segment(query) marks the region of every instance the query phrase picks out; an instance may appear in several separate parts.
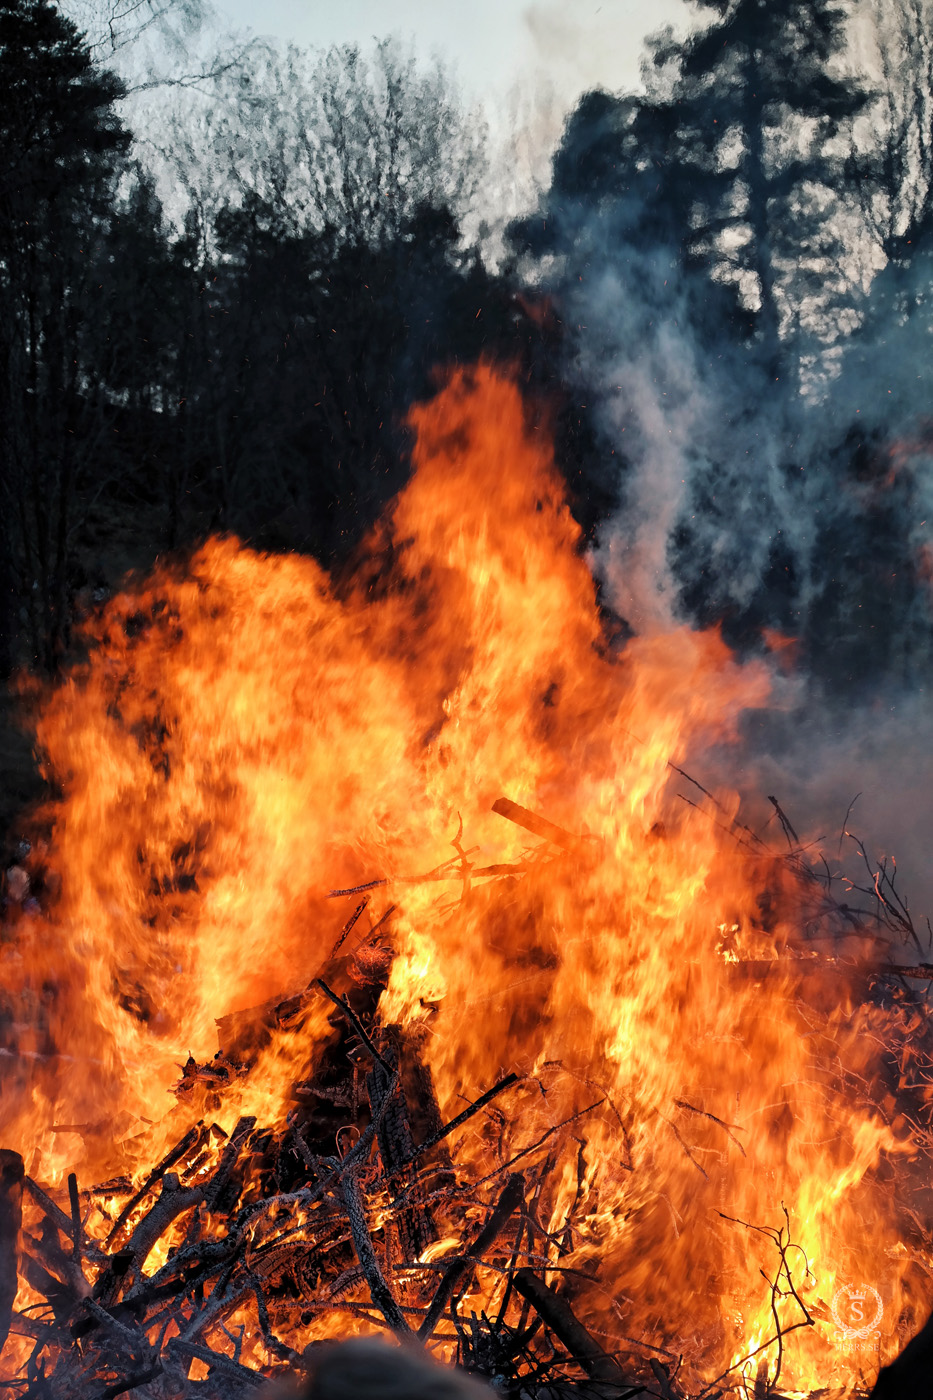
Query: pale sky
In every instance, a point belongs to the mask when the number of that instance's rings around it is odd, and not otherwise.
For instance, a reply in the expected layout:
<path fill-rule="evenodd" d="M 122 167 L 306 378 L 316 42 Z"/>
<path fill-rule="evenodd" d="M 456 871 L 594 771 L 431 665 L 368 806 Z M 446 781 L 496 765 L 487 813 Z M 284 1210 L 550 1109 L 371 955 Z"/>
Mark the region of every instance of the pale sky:
<path fill-rule="evenodd" d="M 213 0 L 219 19 L 235 29 L 249 29 L 255 34 L 321 46 L 352 41 L 363 43 L 393 33 L 412 38 L 425 58 L 436 53 L 454 66 L 467 93 L 494 101 L 504 98 L 517 83 L 523 86 L 542 78 L 567 107 L 584 88 L 600 85 L 615 91 L 639 86 L 639 64 L 644 36 L 669 22 L 682 29 L 688 24 L 689 6 L 682 0 L 546 0 L 534 5 L 525 0 Z"/>

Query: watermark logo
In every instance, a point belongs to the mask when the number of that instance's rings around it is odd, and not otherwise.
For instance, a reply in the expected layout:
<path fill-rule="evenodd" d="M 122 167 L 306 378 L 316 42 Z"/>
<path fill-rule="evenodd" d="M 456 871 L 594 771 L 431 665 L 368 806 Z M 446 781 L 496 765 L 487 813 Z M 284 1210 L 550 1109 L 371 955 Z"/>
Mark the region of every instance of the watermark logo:
<path fill-rule="evenodd" d="M 846 1350 L 857 1349 L 870 1338 L 875 1337 L 884 1311 L 883 1301 L 878 1291 L 870 1285 L 847 1285 L 837 1290 L 832 1299 L 831 1306 L 832 1317 L 840 1333 L 840 1342 Z"/>

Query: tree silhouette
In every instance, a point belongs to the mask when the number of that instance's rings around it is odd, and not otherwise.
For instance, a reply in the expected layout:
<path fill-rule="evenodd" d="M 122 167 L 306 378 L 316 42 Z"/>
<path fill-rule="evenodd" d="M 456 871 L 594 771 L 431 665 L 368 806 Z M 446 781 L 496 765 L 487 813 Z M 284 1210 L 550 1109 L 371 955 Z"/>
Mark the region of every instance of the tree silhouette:
<path fill-rule="evenodd" d="M 75 28 L 48 0 L 2 0 L 0 7 L 0 297 L 0 467 L 6 552 L 19 597 L 27 601 L 31 652 L 40 665 L 52 667 L 64 644 L 75 502 L 82 476 L 92 463 L 107 411 L 101 395 L 88 381 L 89 367 L 80 360 L 80 334 L 83 321 L 95 313 L 88 275 L 95 243 L 106 219 L 116 173 L 129 139 L 113 108 L 123 89 L 114 76 L 94 69 L 86 46 Z M 8 602 L 0 629 L 8 639 L 15 624 Z"/>
<path fill-rule="evenodd" d="M 840 0 L 699 0 L 699 6 L 720 16 L 710 27 L 687 40 L 681 52 L 675 98 L 686 107 L 694 151 L 691 163 L 700 174 L 697 220 L 717 252 L 718 274 L 736 282 L 755 309 L 764 362 L 776 372 L 781 367 L 781 340 L 794 323 L 794 299 L 813 292 L 812 285 L 795 290 L 794 273 L 807 260 L 824 273 L 830 264 L 832 243 L 826 204 L 812 198 L 815 188 L 831 189 L 840 178 L 842 163 L 830 147 L 842 124 L 849 123 L 863 110 L 869 94 L 861 85 L 835 77 L 830 65 L 845 45 L 846 10 Z"/>

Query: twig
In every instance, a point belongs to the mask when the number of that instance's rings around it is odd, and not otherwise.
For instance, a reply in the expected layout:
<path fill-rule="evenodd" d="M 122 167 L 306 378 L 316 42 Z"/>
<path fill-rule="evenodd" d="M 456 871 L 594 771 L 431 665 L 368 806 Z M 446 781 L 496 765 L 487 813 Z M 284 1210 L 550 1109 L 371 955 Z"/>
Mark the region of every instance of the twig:
<path fill-rule="evenodd" d="M 851 801 L 847 809 L 840 834 L 837 853 L 841 856 L 843 842 L 846 836 L 849 834 L 847 829 L 849 816 L 860 796 L 862 795 L 860 790 Z"/>
<path fill-rule="evenodd" d="M 769 795 L 768 800 L 773 806 L 778 817 L 787 840 L 789 849 L 793 851 L 800 847 L 800 840 L 795 830 L 774 795 Z"/>
<path fill-rule="evenodd" d="M 338 938 L 330 952 L 330 958 L 334 957 L 354 927 L 369 903 L 369 898 L 365 897 L 357 906 L 345 923 Z"/>
<path fill-rule="evenodd" d="M 376 922 L 358 943 L 357 948 L 364 946 L 371 943 L 379 929 L 397 908 L 397 904 L 390 904 Z"/>
<path fill-rule="evenodd" d="M 479 1187 L 494 1179 L 518 1161 L 535 1151 L 560 1130 L 601 1105 L 607 1100 L 603 1098 L 571 1115 L 545 1132 L 541 1137 L 529 1146 L 519 1152 L 492 1172 L 481 1178 L 475 1183 L 475 1187 Z"/>
<path fill-rule="evenodd" d="M 783 1338 L 799 1328 L 814 1325 L 814 1321 L 794 1284 L 787 1256 L 790 1249 L 799 1250 L 803 1255 L 808 1274 L 809 1268 L 806 1255 L 801 1246 L 793 1244 L 790 1238 L 789 1215 L 786 1206 L 782 1205 L 788 1237 L 784 1238 L 784 1226 L 776 1230 L 772 1227 L 756 1226 L 742 1220 L 718 1212 L 723 1219 L 765 1236 L 774 1244 L 780 1255 L 780 1263 L 776 1277 L 773 1282 L 761 1271 L 772 1290 L 771 1305 L 776 1324 L 776 1334 L 735 1362 L 706 1386 L 696 1400 L 704 1400 L 726 1376 L 776 1343 L 778 1344 L 778 1358 L 776 1374 L 771 1382 L 771 1387 L 776 1387 L 783 1355 Z M 786 1281 L 789 1296 L 793 1297 L 803 1315 L 801 1320 L 786 1327 L 781 1327 L 776 1308 L 776 1301 L 781 1294 L 779 1285 L 782 1273 Z"/>
<path fill-rule="evenodd" d="M 741 1142 L 735 1136 L 733 1129 L 741 1130 L 740 1125 L 730 1124 L 704 1109 L 698 1108 L 686 1101 L 679 1099 L 675 1099 L 676 1105 L 696 1114 L 707 1118 L 721 1126 L 739 1149 L 743 1156 L 747 1155 Z"/>
<path fill-rule="evenodd" d="M 405 1166 L 416 1160 L 443 1140 L 450 1134 L 471 1118 L 507 1088 L 519 1081 L 519 1075 L 510 1072 L 442 1128 L 420 1145 Z"/>
<path fill-rule="evenodd" d="M 338 889 L 329 891 L 328 898 L 336 898 L 365 892 L 388 883 L 387 877 L 381 877 L 361 884 L 356 886 L 343 889 Z"/>
<path fill-rule="evenodd" d="M 471 868 L 465 851 L 462 844 L 463 826 L 462 816 L 458 811 L 458 828 L 457 835 L 453 838 L 451 843 L 457 853 L 459 860 L 459 872 L 462 882 L 461 899 L 465 900 L 469 894 L 470 888 L 470 878 Z"/>
<path fill-rule="evenodd" d="M 695 1159 L 676 1126 L 671 1120 L 667 1119 L 664 1115 L 659 1113 L 662 1120 L 668 1124 L 686 1156 L 706 1180 L 709 1180 L 708 1174 L 699 1162 Z"/>

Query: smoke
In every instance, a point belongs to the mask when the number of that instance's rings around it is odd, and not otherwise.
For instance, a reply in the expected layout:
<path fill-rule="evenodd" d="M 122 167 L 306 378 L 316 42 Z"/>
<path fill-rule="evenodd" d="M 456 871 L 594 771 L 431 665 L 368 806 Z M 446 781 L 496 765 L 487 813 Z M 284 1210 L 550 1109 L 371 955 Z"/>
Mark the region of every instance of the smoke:
<path fill-rule="evenodd" d="M 668 628 L 689 617 L 702 621 L 733 617 L 742 625 L 790 629 L 806 601 L 815 537 L 811 481 L 787 464 L 784 447 L 795 435 L 781 387 L 767 385 L 761 366 L 725 337 L 718 343 L 699 328 L 698 288 L 680 276 L 675 252 L 661 244 L 645 248 L 625 241 L 627 232 L 639 228 L 643 210 L 629 201 L 612 213 L 583 221 L 573 236 L 574 266 L 585 268 L 565 289 L 563 303 L 567 320 L 577 328 L 571 373 L 578 393 L 587 400 L 606 455 L 617 462 L 619 509 L 603 529 L 591 558 L 613 606 L 637 632 Z M 790 574 L 800 585 L 794 598 Z"/>
<path fill-rule="evenodd" d="M 746 406 L 760 397 L 760 385 L 750 386 L 752 374 L 732 353 L 710 351 L 692 331 L 691 287 L 679 282 L 675 262 L 666 249 L 632 250 L 622 269 L 614 264 L 604 236 L 586 259 L 590 269 L 571 294 L 572 320 L 587 332 L 580 338 L 574 368 L 580 389 L 593 397 L 596 427 L 620 464 L 620 509 L 604 530 L 593 553 L 594 568 L 607 586 L 612 605 L 639 633 L 674 626 L 685 614 L 684 589 L 690 579 L 705 579 L 705 613 L 750 608 L 778 541 L 794 528 L 793 485 L 783 480 L 776 450 L 778 406 L 751 416 Z M 764 514 L 771 525 L 766 534 L 759 525 Z M 730 548 L 738 536 L 742 549 Z"/>
<path fill-rule="evenodd" d="M 927 960 L 930 956 L 927 917 L 933 918 L 933 873 L 929 861 L 929 832 L 933 823 L 933 790 L 926 756 L 933 751 L 933 720 L 925 687 L 912 692 L 902 688 L 850 707 L 816 705 L 800 694 L 796 705 L 783 712 L 772 710 L 745 714 L 743 743 L 732 751 L 709 755 L 709 768 L 716 778 L 743 793 L 745 819 L 778 849 L 784 842 L 767 795 L 775 795 L 814 853 L 821 852 L 833 873 L 842 872 L 857 887 L 870 888 L 882 861 L 897 872 L 897 887 L 909 907 Z M 911 943 L 907 949 L 917 958 L 918 948 Z M 857 845 L 864 847 L 867 865 Z"/>
<path fill-rule="evenodd" d="M 857 881 L 868 876 L 852 839 L 841 834 L 847 809 L 860 792 L 849 826 L 863 838 L 871 859 L 895 858 L 919 916 L 933 906 L 924 842 L 933 814 L 927 755 L 933 751 L 933 724 L 925 702 L 933 656 L 930 604 L 933 573 L 933 422 L 930 418 L 929 305 L 933 262 L 922 256 L 861 275 L 867 237 L 855 211 L 839 201 L 811 276 L 785 260 L 778 296 L 784 354 L 777 366 L 754 331 L 755 293 L 691 267 L 673 231 L 662 185 L 676 176 L 646 144 L 637 101 L 591 92 L 568 120 L 547 199 L 515 235 L 571 330 L 567 374 L 601 444 L 592 473 L 614 477 L 617 505 L 592 547 L 591 562 L 608 602 L 638 634 L 665 631 L 681 622 L 718 626 L 742 655 L 775 646 L 775 633 L 794 640 L 795 680 L 779 679 L 774 710 L 747 716 L 740 751 L 705 755 L 701 780 L 738 788 L 753 824 L 774 820 L 766 794 L 778 794 L 804 835 Z"/>

